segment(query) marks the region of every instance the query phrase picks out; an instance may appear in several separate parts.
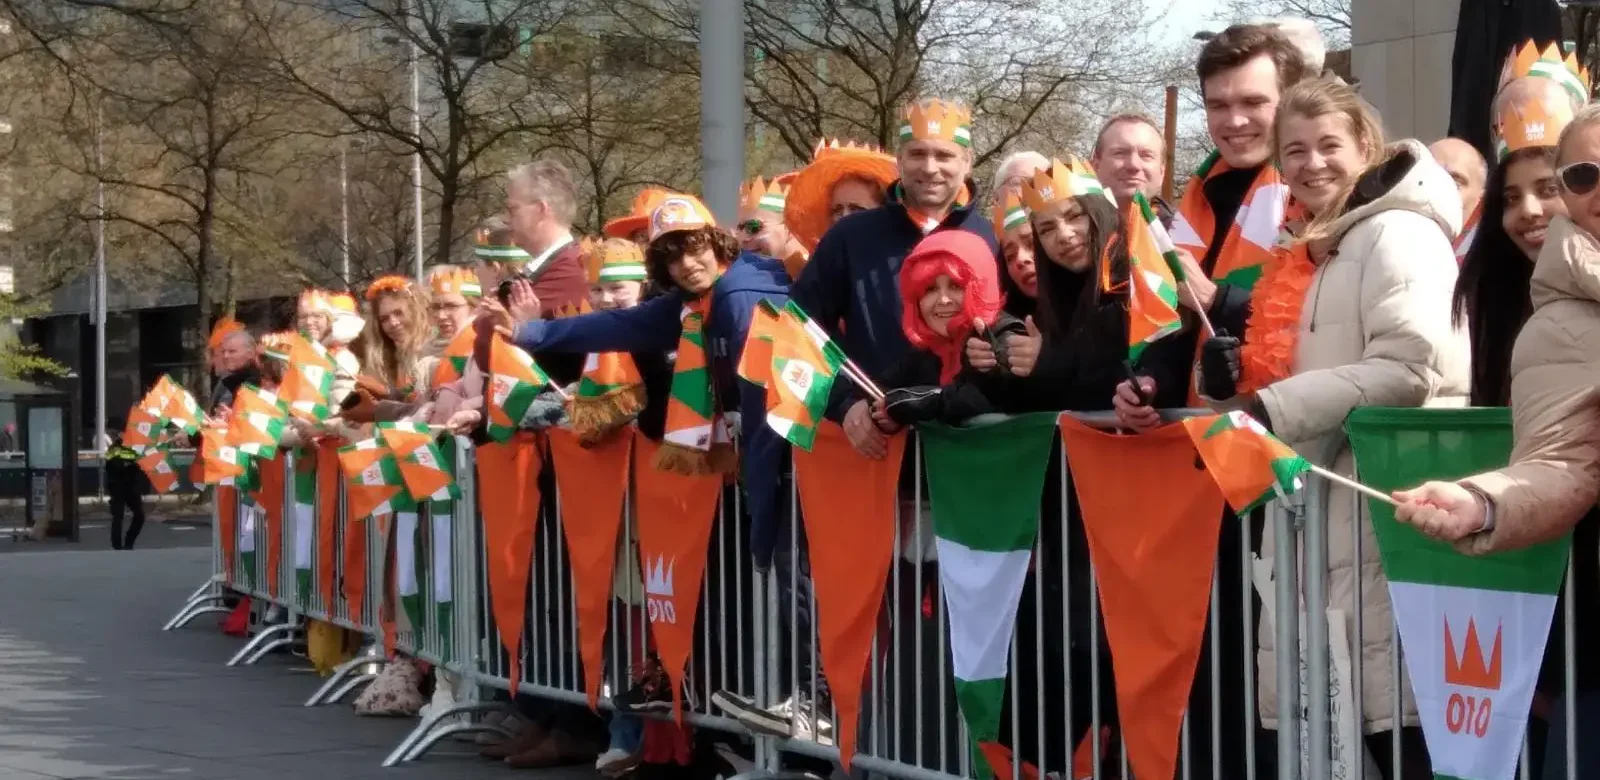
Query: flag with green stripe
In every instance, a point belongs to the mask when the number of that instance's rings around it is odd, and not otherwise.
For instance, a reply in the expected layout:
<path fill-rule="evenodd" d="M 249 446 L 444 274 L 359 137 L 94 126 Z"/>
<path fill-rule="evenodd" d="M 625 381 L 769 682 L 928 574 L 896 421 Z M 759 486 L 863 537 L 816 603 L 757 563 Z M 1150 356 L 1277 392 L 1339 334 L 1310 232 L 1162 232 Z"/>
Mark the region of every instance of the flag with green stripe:
<path fill-rule="evenodd" d="M 990 424 L 965 428 L 919 426 L 936 537 L 940 578 L 947 609 L 956 698 L 969 736 L 975 744 L 996 741 L 999 736 L 1001 709 L 1019 600 L 1037 534 L 1042 495 L 1057 428 L 1055 413 L 1038 413 L 1009 418 Z M 988 777 L 987 767 L 980 766 L 980 776 Z"/>
<path fill-rule="evenodd" d="M 550 380 L 529 354 L 498 335 L 491 343 L 489 359 L 490 386 L 487 401 L 487 433 L 495 442 L 506 442 L 515 433 L 521 421 L 536 398 Z"/>
<path fill-rule="evenodd" d="M 293 475 L 294 501 L 293 509 L 294 535 L 295 541 L 293 563 L 295 572 L 298 601 L 302 609 L 309 609 L 313 592 L 313 564 L 316 541 L 316 519 L 317 490 L 316 455 L 314 451 L 306 448 L 295 449 L 295 467 Z"/>
<path fill-rule="evenodd" d="M 1135 193 L 1123 212 L 1127 239 L 1128 277 L 1128 321 L 1129 359 L 1136 362 L 1150 344 L 1182 329 L 1182 321 L 1179 313 L 1177 288 L 1182 272 L 1175 246 L 1142 194 Z"/>
<path fill-rule="evenodd" d="M 404 615 L 409 624 L 410 631 L 421 641 L 425 626 L 422 601 L 418 583 L 418 552 L 419 514 L 413 511 L 405 511 L 396 513 L 394 530 L 395 578 L 396 588 Z"/>

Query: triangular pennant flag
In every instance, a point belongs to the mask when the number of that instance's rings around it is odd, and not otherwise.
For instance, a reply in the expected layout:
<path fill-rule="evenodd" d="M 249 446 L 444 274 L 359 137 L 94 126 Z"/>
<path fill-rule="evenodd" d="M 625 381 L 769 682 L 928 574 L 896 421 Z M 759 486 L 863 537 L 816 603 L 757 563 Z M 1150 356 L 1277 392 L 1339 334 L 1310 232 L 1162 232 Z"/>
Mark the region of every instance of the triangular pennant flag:
<path fill-rule="evenodd" d="M 487 564 L 487 576 L 491 611 L 503 646 L 510 660 L 509 679 L 515 684 L 521 679 L 522 641 L 535 536 L 534 532 L 541 506 L 539 479 L 543 466 L 535 437 L 524 434 L 504 443 L 486 444 L 477 448 L 478 485 Z"/>
<path fill-rule="evenodd" d="M 157 493 L 164 494 L 169 493 L 176 487 L 179 480 L 177 472 L 172 463 L 169 452 L 162 448 L 155 448 L 138 458 L 137 463 L 150 480 L 152 487 Z"/>
<path fill-rule="evenodd" d="M 562 526 L 571 562 L 577 629 L 583 667 L 585 689 L 591 708 L 596 708 L 604 673 L 605 647 L 617 546 L 627 490 L 633 435 L 611 436 L 589 447 L 583 446 L 576 434 L 560 429 L 550 429 L 549 438 L 559 494 Z"/>
<path fill-rule="evenodd" d="M 1183 425 L 1168 425 L 1133 437 L 1091 429 L 1066 414 L 1059 420 L 1074 489 L 1078 497 L 1113 662 L 1119 713 L 1139 713 L 1137 718 L 1122 718 L 1123 737 L 1132 769 L 1138 777 L 1171 777 L 1175 774 L 1181 728 L 1203 642 L 1224 501 L 1212 477 L 1195 463 L 1193 445 Z M 1148 489 L 1156 477 L 1160 479 L 1160 490 Z"/>
<path fill-rule="evenodd" d="M 1309 463 L 1269 432 L 1258 422 L 1241 410 L 1223 414 L 1189 418 L 1182 422 L 1208 470 L 1221 489 L 1228 503 L 1240 517 L 1270 501 L 1297 492 L 1303 485 L 1302 477 L 1310 468 Z"/>
<path fill-rule="evenodd" d="M 406 618 L 401 630 L 416 633 L 424 627 L 422 596 L 419 580 L 417 562 L 420 516 L 415 512 L 399 512 L 395 516 L 393 552 L 394 556 L 393 579 L 401 610 L 400 617 Z"/>
<path fill-rule="evenodd" d="M 339 482 L 342 475 L 338 458 L 339 444 L 331 439 L 317 443 L 315 456 L 317 508 L 316 529 L 317 591 L 326 607 L 332 611 L 336 605 L 338 570 L 338 532 Z M 358 575 L 346 572 L 345 577 L 353 577 Z"/>
<path fill-rule="evenodd" d="M 946 601 L 956 697 L 973 744 L 996 741 L 1017 609 L 1037 533 L 1043 490 L 1057 427 L 1055 414 L 1039 413 L 1009 418 L 997 423 L 971 428 L 919 426 L 937 542 L 940 579 Z"/>
<path fill-rule="evenodd" d="M 506 442 L 515 432 L 530 406 L 550 380 L 529 354 L 498 335 L 491 341 L 489 359 L 490 388 L 486 399 L 487 419 L 487 434 L 496 442 Z"/>
<path fill-rule="evenodd" d="M 440 647 L 440 660 L 449 664 L 453 659 L 453 560 L 454 552 L 453 539 L 454 517 L 448 510 L 441 509 L 441 502 L 434 502 L 429 508 L 431 555 L 429 568 L 432 592 L 432 602 L 438 634 L 443 640 Z M 454 460 L 454 443 L 445 450 L 447 461 Z M 454 465 L 452 461 L 450 471 L 454 474 Z"/>
<path fill-rule="evenodd" d="M 794 451 L 795 476 L 813 575 L 822 666 L 839 720 L 835 733 L 843 767 L 849 768 L 855 751 L 861 705 L 861 689 L 871 654 L 886 582 L 893 559 L 899 475 L 906 444 L 906 435 L 890 437 L 888 457 L 870 460 L 858 454 L 837 424 L 827 421 L 819 430 L 811 451 Z"/>
<path fill-rule="evenodd" d="M 1572 536 L 1519 550 L 1476 556 L 1461 555 L 1452 545 L 1426 537 L 1413 526 L 1397 523 L 1390 504 L 1369 499 L 1367 505 L 1386 577 L 1406 663 L 1435 777 L 1457 780 L 1501 780 L 1514 776 L 1562 581 L 1567 570 Z M 1504 409 L 1373 409 L 1354 412 L 1346 423 L 1361 479 L 1382 492 L 1411 488 L 1428 480 L 1453 480 L 1501 467 L 1509 461 L 1513 441 L 1509 415 Z"/>
<path fill-rule="evenodd" d="M 675 718 L 682 723 L 682 688 L 686 665 L 695 642 L 694 631 L 710 537 L 715 522 L 723 481 L 722 474 L 690 476 L 659 470 L 653 466 L 661 445 L 638 433 L 635 438 L 634 457 L 635 501 L 641 570 L 645 576 L 645 597 L 651 632 L 658 648 L 660 659 L 673 684 Z"/>
<path fill-rule="evenodd" d="M 268 595 L 275 597 L 280 595 L 280 579 L 283 550 L 283 527 L 286 490 L 285 464 L 283 457 L 261 458 L 257 463 L 257 484 L 250 495 L 261 511 L 261 518 L 265 532 L 266 545 L 265 558 Z"/>
<path fill-rule="evenodd" d="M 294 451 L 294 465 L 293 484 L 294 500 L 291 514 L 294 527 L 294 538 L 293 565 L 296 576 L 297 595 L 301 609 L 309 609 L 314 593 L 313 573 L 314 569 L 314 553 L 318 539 L 316 529 L 317 485 L 317 462 L 315 449 L 297 447 Z"/>

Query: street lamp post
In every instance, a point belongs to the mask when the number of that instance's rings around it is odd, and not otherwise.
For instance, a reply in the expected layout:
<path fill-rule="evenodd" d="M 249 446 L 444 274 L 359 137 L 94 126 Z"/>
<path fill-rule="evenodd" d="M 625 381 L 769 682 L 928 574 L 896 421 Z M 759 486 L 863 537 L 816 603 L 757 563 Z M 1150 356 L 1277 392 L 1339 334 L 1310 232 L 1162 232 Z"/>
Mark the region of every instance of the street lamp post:
<path fill-rule="evenodd" d="M 424 257 L 423 238 L 424 225 L 423 218 L 423 194 L 422 190 L 423 172 L 420 102 L 421 83 L 419 47 L 413 36 L 410 41 L 409 54 L 411 77 L 411 125 L 416 144 L 413 153 L 412 167 L 414 211 L 415 277 L 419 285 L 423 280 Z M 410 15 L 404 19 L 410 33 Z"/>

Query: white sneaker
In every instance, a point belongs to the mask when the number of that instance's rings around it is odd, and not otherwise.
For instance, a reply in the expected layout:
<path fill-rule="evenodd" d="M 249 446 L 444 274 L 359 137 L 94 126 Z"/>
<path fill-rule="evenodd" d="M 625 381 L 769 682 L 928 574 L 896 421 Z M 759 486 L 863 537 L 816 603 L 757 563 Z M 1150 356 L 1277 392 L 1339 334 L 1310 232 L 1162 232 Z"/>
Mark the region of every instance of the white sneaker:
<path fill-rule="evenodd" d="M 620 748 L 611 748 L 597 758 L 595 766 L 596 770 L 605 776 L 613 778 L 618 777 L 629 772 L 639 765 L 641 758 L 638 754 L 628 752 Z"/>

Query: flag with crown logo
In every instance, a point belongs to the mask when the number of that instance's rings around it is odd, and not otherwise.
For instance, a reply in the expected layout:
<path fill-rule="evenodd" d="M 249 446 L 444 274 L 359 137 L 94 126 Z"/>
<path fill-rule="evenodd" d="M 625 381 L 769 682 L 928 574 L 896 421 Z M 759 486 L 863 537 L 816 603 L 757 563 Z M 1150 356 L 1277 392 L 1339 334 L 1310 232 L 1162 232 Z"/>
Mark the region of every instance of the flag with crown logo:
<path fill-rule="evenodd" d="M 288 421 L 288 405 L 272 392 L 263 390 L 253 385 L 246 384 L 240 387 L 236 394 L 228 429 L 228 441 L 247 455 L 269 459 L 276 457 L 278 446 L 282 439 Z"/>
<path fill-rule="evenodd" d="M 1178 285 L 1182 273 L 1175 246 L 1143 195 L 1135 193 L 1124 212 L 1127 240 L 1129 302 L 1128 307 L 1128 326 L 1129 360 L 1137 361 L 1150 344 L 1181 329 L 1182 322 L 1178 309 Z"/>
<path fill-rule="evenodd" d="M 845 354 L 820 327 L 814 324 L 802 309 L 790 302 L 779 313 L 779 325 L 772 333 L 770 379 L 766 384 L 768 426 L 792 444 L 810 452 L 823 417 L 833 385 L 846 361 Z"/>
<path fill-rule="evenodd" d="M 346 498 L 347 516 L 353 519 L 361 519 L 377 514 L 388 514 L 398 511 L 415 509 L 416 502 L 410 499 L 398 459 L 390 449 L 377 439 L 373 438 L 360 441 L 352 445 L 340 448 L 338 455 L 341 468 L 346 478 Z"/>
<path fill-rule="evenodd" d="M 163 375 L 158 385 L 165 385 L 164 400 L 162 407 L 162 413 L 168 420 L 189 435 L 197 433 L 204 415 L 197 401 L 189 391 L 174 381 L 167 375 Z"/>
<path fill-rule="evenodd" d="M 1436 777 L 1451 780 L 1501 780 L 1513 778 L 1570 548 L 1570 537 L 1518 551 L 1471 557 L 1394 520 L 1391 512 L 1374 513 L 1374 525 L 1413 690 Z"/>
<path fill-rule="evenodd" d="M 153 488 L 157 493 L 164 494 L 171 492 L 177 485 L 179 479 L 178 474 L 171 461 L 170 453 L 164 448 L 157 447 L 150 450 L 138 458 L 137 463 L 147 476 Z"/>
<path fill-rule="evenodd" d="M 460 491 L 432 430 L 427 424 L 411 422 L 377 423 L 375 429 L 382 441 L 396 456 L 403 481 L 412 499 L 421 502 L 460 500 Z"/>
<path fill-rule="evenodd" d="M 496 442 L 506 442 L 516 431 L 519 424 L 543 388 L 550 383 L 550 379 L 528 353 L 498 336 L 491 342 L 489 358 L 490 387 L 486 401 L 487 415 L 487 434 Z"/>
<path fill-rule="evenodd" d="M 285 339 L 284 351 L 287 356 L 287 367 L 276 394 L 288 405 L 290 415 L 311 422 L 320 422 L 330 415 L 330 398 L 337 369 L 332 356 L 325 347 L 295 332 Z"/>

